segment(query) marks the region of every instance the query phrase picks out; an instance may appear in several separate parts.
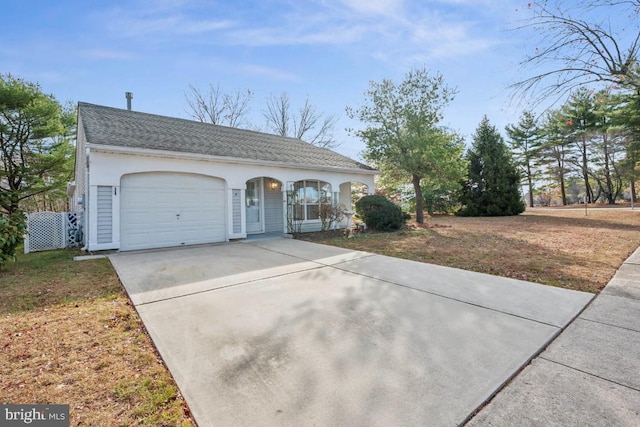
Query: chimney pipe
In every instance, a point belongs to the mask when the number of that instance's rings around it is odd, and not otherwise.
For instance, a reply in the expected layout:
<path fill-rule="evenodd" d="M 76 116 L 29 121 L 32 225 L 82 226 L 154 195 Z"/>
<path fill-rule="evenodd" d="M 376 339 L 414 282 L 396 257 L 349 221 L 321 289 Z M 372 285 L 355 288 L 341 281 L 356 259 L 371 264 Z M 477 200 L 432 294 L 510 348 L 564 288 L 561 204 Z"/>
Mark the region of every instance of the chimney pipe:
<path fill-rule="evenodd" d="M 133 97 L 133 96 L 132 92 L 125 92 L 125 96 L 127 100 L 127 110 L 131 111 L 131 101 Z"/>

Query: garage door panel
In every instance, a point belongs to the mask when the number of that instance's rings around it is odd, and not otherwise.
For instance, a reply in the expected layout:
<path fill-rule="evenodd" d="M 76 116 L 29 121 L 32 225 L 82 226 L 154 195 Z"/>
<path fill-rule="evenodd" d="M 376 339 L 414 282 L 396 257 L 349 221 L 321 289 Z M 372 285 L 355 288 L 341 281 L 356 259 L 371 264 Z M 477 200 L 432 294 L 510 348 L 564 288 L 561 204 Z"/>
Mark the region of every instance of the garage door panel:
<path fill-rule="evenodd" d="M 123 176 L 121 183 L 121 250 L 128 250 L 187 245 L 226 241 L 225 213 L 225 185 L 223 180 L 201 175 L 173 173 L 147 173 Z"/>

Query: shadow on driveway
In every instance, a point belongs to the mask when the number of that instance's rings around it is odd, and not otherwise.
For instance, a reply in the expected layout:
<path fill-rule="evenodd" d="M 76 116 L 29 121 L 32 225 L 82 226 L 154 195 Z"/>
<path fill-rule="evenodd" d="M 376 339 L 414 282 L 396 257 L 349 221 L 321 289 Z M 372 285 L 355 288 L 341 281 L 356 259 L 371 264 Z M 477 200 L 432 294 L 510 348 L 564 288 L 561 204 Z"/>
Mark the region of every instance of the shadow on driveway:
<path fill-rule="evenodd" d="M 138 253 L 121 253 L 110 257 L 149 332 L 200 425 L 457 425 L 462 423 L 566 326 L 594 296 L 588 294 L 288 239 L 270 240 Z"/>

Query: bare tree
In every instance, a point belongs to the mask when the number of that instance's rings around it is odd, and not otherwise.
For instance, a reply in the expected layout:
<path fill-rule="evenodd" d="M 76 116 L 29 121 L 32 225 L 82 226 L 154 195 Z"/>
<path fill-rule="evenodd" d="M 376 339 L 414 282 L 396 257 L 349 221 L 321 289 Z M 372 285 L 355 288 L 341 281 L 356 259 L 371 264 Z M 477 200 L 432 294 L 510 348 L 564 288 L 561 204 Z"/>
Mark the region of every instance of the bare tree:
<path fill-rule="evenodd" d="M 335 148 L 337 145 L 333 131 L 338 118 L 334 115 L 326 115 L 319 113 L 314 105 L 306 97 L 304 105 L 296 112 L 292 112 L 291 104 L 287 93 L 283 92 L 278 96 L 271 94 L 267 97 L 265 110 L 263 110 L 263 115 L 267 123 L 267 130 L 282 136 L 287 136 L 305 140 L 305 141 L 320 147 L 327 148 Z"/>
<path fill-rule="evenodd" d="M 266 120 L 268 130 L 280 136 L 291 136 L 289 131 L 292 119 L 290 112 L 290 102 L 287 93 L 284 92 L 278 97 L 271 93 L 266 100 L 266 110 L 263 110 L 263 115 Z"/>
<path fill-rule="evenodd" d="M 187 111 L 193 118 L 201 122 L 234 127 L 239 127 L 246 125 L 245 119 L 249 111 L 250 103 L 253 97 L 253 93 L 249 90 L 237 90 L 231 93 L 225 93 L 221 92 L 219 85 L 210 84 L 208 92 L 204 92 L 198 87 L 193 85 L 189 85 L 189 92 L 185 93 L 185 98 L 189 108 Z"/>
<path fill-rule="evenodd" d="M 552 96 L 563 97 L 577 87 L 594 83 L 604 83 L 608 85 L 640 89 L 640 69 L 638 65 L 638 55 L 640 47 L 640 33 L 636 19 L 640 6 L 640 0 L 596 0 L 576 2 L 566 2 L 561 0 L 543 1 L 528 4 L 533 15 L 521 29 L 532 29 L 543 36 L 534 54 L 526 58 L 521 64 L 527 68 L 542 69 L 539 73 L 513 84 L 514 96 L 534 93 L 538 101 Z"/>
<path fill-rule="evenodd" d="M 238 90 L 230 94 L 225 95 L 224 100 L 224 104 L 226 108 L 226 112 L 225 119 L 230 127 L 239 127 L 246 124 L 244 120 L 249 111 L 250 103 L 253 97 L 253 92 L 247 89 L 246 91 Z"/>

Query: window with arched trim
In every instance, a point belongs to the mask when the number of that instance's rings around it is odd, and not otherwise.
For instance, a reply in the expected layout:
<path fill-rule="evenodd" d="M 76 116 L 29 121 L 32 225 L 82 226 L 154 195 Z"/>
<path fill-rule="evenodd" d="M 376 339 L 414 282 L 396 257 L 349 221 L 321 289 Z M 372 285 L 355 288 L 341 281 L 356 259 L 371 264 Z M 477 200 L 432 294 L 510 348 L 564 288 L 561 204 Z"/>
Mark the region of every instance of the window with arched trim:
<path fill-rule="evenodd" d="M 316 180 L 302 180 L 294 183 L 294 191 L 297 203 L 294 207 L 294 220 L 320 220 L 321 207 L 332 204 L 332 196 L 331 185 L 327 182 Z"/>

